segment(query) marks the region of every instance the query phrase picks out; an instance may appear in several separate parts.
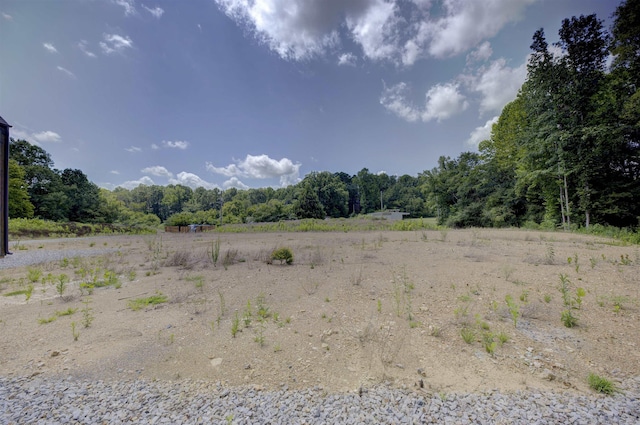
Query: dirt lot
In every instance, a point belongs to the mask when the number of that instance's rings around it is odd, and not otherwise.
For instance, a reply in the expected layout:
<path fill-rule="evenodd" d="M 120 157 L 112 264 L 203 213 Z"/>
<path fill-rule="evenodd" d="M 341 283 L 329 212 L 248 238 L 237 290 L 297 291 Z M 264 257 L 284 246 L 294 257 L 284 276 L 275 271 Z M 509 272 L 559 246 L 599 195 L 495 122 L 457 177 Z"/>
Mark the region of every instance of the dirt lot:
<path fill-rule="evenodd" d="M 21 242 L 14 256 L 49 250 L 116 248 L 116 252 L 0 271 L 0 293 L 5 294 L 34 286 L 30 295 L 0 296 L 0 373 L 4 375 L 60 374 L 96 379 L 142 378 L 163 380 L 196 379 L 265 388 L 321 386 L 329 391 L 351 391 L 383 382 L 435 392 L 481 391 L 496 388 L 506 391 L 531 388 L 587 392 L 586 377 L 591 371 L 614 380 L 640 375 L 640 255 L 638 246 L 623 246 L 616 241 L 572 234 L 485 229 L 456 231 L 230 234 L 167 234 Z M 271 253 L 276 247 L 289 247 L 295 255 L 293 265 L 268 262 Z M 169 301 L 133 310 L 130 301 L 164 294 Z M 577 319 L 577 327 L 565 328 L 560 316 L 567 310 Z M 69 276 L 61 297 L 57 290 L 61 273 Z M 220 243 L 219 257 L 215 267 L 211 256 L 217 239 Z M 561 289 L 561 274 L 566 281 L 566 306 Z M 111 285 L 92 289 L 81 284 L 102 283 Z"/>

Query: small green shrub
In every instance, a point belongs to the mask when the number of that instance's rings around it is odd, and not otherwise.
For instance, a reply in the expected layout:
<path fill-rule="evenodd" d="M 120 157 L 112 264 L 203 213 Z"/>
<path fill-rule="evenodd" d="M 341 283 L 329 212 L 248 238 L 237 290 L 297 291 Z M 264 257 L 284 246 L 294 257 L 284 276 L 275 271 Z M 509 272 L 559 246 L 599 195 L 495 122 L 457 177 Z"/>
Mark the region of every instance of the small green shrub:
<path fill-rule="evenodd" d="M 168 297 L 160 292 L 157 292 L 156 295 L 150 296 L 150 297 L 134 299 L 129 301 L 128 304 L 131 309 L 135 311 L 139 310 L 150 305 L 155 305 L 167 302 L 168 301 Z"/>
<path fill-rule="evenodd" d="M 465 343 L 470 344 L 475 340 L 475 333 L 472 328 L 467 327 L 463 327 L 460 332 L 461 336 Z"/>
<path fill-rule="evenodd" d="M 607 379 L 592 373 L 590 373 L 588 377 L 588 383 L 590 387 L 597 392 L 608 395 L 611 395 L 619 391 L 611 381 Z"/>
<path fill-rule="evenodd" d="M 286 263 L 287 264 L 292 264 L 294 258 L 293 253 L 290 248 L 284 247 L 276 249 L 272 252 L 271 257 L 272 262 L 276 260 L 280 261 L 280 264 Z"/>
<path fill-rule="evenodd" d="M 564 310 L 561 315 L 561 319 L 563 323 L 566 327 L 571 328 L 577 326 L 577 323 L 578 319 L 574 316 L 572 314 L 570 310 Z"/>

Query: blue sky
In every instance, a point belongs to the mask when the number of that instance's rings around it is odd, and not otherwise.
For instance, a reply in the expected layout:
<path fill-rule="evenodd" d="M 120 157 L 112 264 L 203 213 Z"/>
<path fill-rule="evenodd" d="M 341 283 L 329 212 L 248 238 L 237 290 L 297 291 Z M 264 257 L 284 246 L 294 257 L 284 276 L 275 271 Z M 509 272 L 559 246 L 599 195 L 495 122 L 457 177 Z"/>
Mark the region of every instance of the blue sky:
<path fill-rule="evenodd" d="M 436 166 L 439 155 L 457 156 L 487 137 L 503 106 L 514 98 L 526 75 L 526 59 L 534 31 L 543 26 L 549 42 L 555 42 L 562 18 L 594 13 L 609 27 L 617 2 L 599 0 L 129 0 L 0 0 L 0 115 L 13 126 L 11 135 L 40 145 L 51 154 L 57 168 L 79 168 L 101 188 L 134 187 L 139 184 L 180 184 L 210 188 L 282 186 L 295 183 L 312 171 L 346 172 L 353 175 L 366 166 L 370 172 L 415 175 Z"/>

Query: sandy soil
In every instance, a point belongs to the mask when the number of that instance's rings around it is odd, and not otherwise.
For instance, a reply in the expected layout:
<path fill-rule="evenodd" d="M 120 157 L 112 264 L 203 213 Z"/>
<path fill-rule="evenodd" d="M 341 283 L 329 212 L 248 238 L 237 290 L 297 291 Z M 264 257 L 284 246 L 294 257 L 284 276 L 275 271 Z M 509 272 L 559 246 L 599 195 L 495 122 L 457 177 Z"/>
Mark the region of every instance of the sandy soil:
<path fill-rule="evenodd" d="M 505 391 L 533 388 L 556 391 L 588 392 L 586 377 L 591 371 L 615 380 L 640 375 L 639 327 L 640 257 L 638 246 L 622 246 L 616 241 L 572 234 L 485 229 L 414 232 L 222 234 L 159 234 L 155 236 L 123 236 L 47 241 L 21 241 L 16 256 L 39 250 L 118 248 L 115 253 L 0 271 L 0 294 L 28 288 L 30 278 L 40 274 L 28 302 L 26 295 L 0 296 L 0 373 L 4 375 L 69 375 L 94 379 L 128 379 L 136 377 L 164 380 L 195 379 L 265 388 L 321 386 L 329 391 L 352 391 L 384 382 L 431 392 L 462 392 L 498 389 Z M 269 264 L 267 260 L 275 247 L 290 247 L 295 256 L 293 265 Z M 118 284 L 94 289 L 90 296 L 80 289 L 80 283 L 104 280 L 105 271 L 115 272 Z M 168 302 L 133 311 L 130 300 L 165 294 Z M 566 275 L 573 308 L 563 305 L 560 275 Z M 566 328 L 560 318 L 567 308 L 578 320 L 578 327 Z M 55 291 L 60 273 L 71 278 L 62 297 Z M 215 267 L 211 257 L 212 246 L 219 237 L 221 254 Z M 463 329 L 473 332 L 472 342 L 466 344 L 461 335 Z M 586 290 L 579 306 L 575 301 L 578 287 Z M 55 315 L 70 308 L 77 310 L 71 315 Z M 513 299 L 511 310 L 504 301 L 508 294 Z M 237 316 L 238 332 L 233 338 L 232 328 Z M 50 273 L 54 282 L 41 282 Z M 515 327 L 510 310 L 517 311 Z M 509 338 L 502 345 L 499 333 Z M 71 331 L 75 322 L 77 341 Z M 262 305 L 264 319 L 257 314 Z"/>

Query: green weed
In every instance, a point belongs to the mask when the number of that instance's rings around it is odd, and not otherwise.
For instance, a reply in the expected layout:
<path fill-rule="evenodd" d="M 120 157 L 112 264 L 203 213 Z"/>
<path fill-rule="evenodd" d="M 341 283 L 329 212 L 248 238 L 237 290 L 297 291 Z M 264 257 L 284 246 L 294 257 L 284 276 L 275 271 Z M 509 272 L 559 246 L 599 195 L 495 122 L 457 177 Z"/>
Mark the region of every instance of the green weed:
<path fill-rule="evenodd" d="M 128 306 L 134 311 L 136 311 L 151 305 L 155 306 L 162 303 L 166 303 L 168 300 L 167 296 L 158 291 L 155 295 L 149 297 L 143 298 L 139 298 L 128 301 Z"/>
<path fill-rule="evenodd" d="M 588 377 L 588 383 L 590 387 L 595 391 L 607 395 L 611 395 L 619 391 L 613 383 L 613 382 L 607 379 L 592 373 L 590 373 Z"/>

